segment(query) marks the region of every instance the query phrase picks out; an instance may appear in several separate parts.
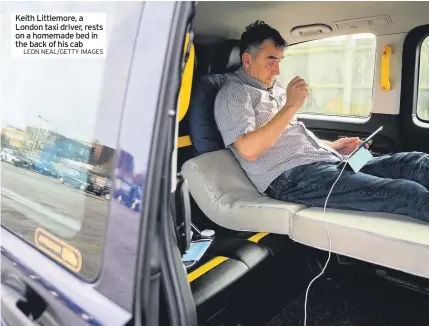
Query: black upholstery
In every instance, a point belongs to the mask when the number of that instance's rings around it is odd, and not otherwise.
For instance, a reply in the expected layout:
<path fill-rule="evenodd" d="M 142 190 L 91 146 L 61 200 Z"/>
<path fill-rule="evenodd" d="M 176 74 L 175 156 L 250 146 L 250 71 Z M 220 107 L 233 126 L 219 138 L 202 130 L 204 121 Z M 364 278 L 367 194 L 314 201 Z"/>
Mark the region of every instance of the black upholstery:
<path fill-rule="evenodd" d="M 239 44 L 234 39 L 217 45 L 216 51 L 212 52 L 199 48 L 198 54 L 204 53 L 211 58 L 198 59 L 199 65 L 198 64 L 199 73 L 193 83 L 193 88 L 190 105 L 187 115 L 190 136 L 192 141 L 195 156 L 205 153 L 223 149 L 224 145 L 220 133 L 217 128 L 214 117 L 214 104 L 216 95 L 224 82 L 230 76 L 231 72 L 239 68 L 240 64 L 240 51 Z"/>
<path fill-rule="evenodd" d="M 234 71 L 239 68 L 241 63 L 240 52 L 240 45 L 239 41 L 235 40 L 229 40 L 215 46 L 217 50 L 212 52 L 213 53 L 212 62 L 210 69 L 207 73 L 213 74 L 217 74 L 230 72 Z"/>
<path fill-rule="evenodd" d="M 270 250 L 267 246 L 249 241 L 247 239 L 231 238 L 226 238 L 221 241 L 214 243 L 211 249 L 213 253 L 215 253 L 220 256 L 225 256 L 243 262 L 250 269 L 254 268 L 262 261 L 268 258 L 271 254 Z"/>
<path fill-rule="evenodd" d="M 217 74 L 215 75 L 209 75 L 200 77 L 195 83 L 189 109 L 188 110 L 189 131 L 195 155 L 197 156 L 204 153 L 219 150 L 224 148 L 224 144 L 220 133 L 216 125 L 214 117 L 214 103 L 216 95 L 224 82 L 228 78 L 229 74 Z"/>
<path fill-rule="evenodd" d="M 239 280 L 249 272 L 249 268 L 243 262 L 233 259 L 229 259 L 218 265 L 192 282 L 190 284 L 196 306 L 201 310 L 209 300 L 217 299 L 217 295 L 224 291 Z M 222 302 L 217 305 L 218 306 L 224 304 Z"/>
<path fill-rule="evenodd" d="M 210 74 L 221 74 L 234 71 L 239 67 L 241 62 L 240 53 L 240 40 L 228 40 L 223 42 L 210 45 L 195 45 L 196 57 L 197 57 L 196 74 L 198 76 L 202 76 Z"/>

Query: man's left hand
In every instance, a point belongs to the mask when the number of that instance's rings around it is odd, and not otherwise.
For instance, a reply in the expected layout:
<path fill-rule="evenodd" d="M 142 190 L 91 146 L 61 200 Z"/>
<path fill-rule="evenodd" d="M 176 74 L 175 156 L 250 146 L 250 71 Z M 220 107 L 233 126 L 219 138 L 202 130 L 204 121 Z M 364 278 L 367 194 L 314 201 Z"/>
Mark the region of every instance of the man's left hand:
<path fill-rule="evenodd" d="M 350 155 L 362 142 L 361 138 L 355 137 L 346 137 L 348 138 L 343 138 L 339 139 L 334 142 L 331 143 L 332 148 L 341 154 L 346 155 Z M 366 143 L 365 147 L 368 148 L 368 146 Z"/>

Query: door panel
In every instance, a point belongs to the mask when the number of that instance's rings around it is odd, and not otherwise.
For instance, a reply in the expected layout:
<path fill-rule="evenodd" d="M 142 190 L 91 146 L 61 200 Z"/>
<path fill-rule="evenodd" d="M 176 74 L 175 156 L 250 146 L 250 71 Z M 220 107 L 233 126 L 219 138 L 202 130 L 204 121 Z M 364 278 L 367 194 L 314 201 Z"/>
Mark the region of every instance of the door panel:
<path fill-rule="evenodd" d="M 16 59 L 5 55 L 1 64 L 3 78 L 11 81 L 4 90 L 2 100 L 2 117 L 8 125 L 6 143 L 19 150 L 27 161 L 37 161 L 45 167 L 39 170 L 2 163 L 2 231 L 2 264 L 1 268 L 2 284 L 10 294 L 9 300 L 12 316 L 2 315 L 3 322 L 10 324 L 13 317 L 30 319 L 25 301 L 36 302 L 52 313 L 60 325 L 124 325 L 132 318 L 139 233 L 142 192 L 148 160 L 153 120 L 156 110 L 157 90 L 151 89 L 152 98 L 140 90 L 146 85 L 141 76 L 151 76 L 149 84 L 155 88 L 159 86 L 155 77 L 163 65 L 161 51 L 151 55 L 152 65 L 143 60 L 147 47 L 139 36 L 150 33 L 141 24 L 144 2 L 108 2 L 86 3 L 82 2 L 24 3 L 11 2 L 3 5 L 2 35 L 13 35 L 10 31 L 12 12 L 106 13 L 106 44 L 104 57 L 88 58 L 83 57 L 33 58 L 28 57 Z M 82 184 L 77 186 L 61 183 L 58 178 L 69 170 L 80 171 Z M 110 201 L 94 191 L 98 186 L 111 196 Z M 166 36 L 170 28 L 164 22 Z M 7 37 L 3 44 L 11 44 Z M 149 65 L 155 71 L 147 72 Z M 24 301 L 17 306 L 17 299 Z M 49 319 L 46 313 L 40 317 Z M 28 298 L 28 293 L 37 294 Z"/>
<path fill-rule="evenodd" d="M 22 284 L 26 292 L 30 289 L 39 295 L 46 304 L 46 307 L 42 309 L 41 313 L 51 312 L 59 325 L 122 325 L 130 319 L 130 314 L 115 304 L 86 284 L 62 268 L 58 264 L 47 258 L 41 253 L 2 227 L 1 233 L 2 243 L 2 265 L 1 276 L 2 286 L 16 293 L 20 293 L 22 297 L 27 297 L 19 290 L 24 289 L 17 284 Z M 7 325 L 20 325 L 13 324 L 7 319 L 7 315 L 2 313 L 2 317 Z M 32 304 L 41 300 L 28 301 Z M 5 299 L 2 292 L 2 305 Z M 30 321 L 30 317 L 26 315 L 26 319 Z"/>
<path fill-rule="evenodd" d="M 6 174 L 10 186 L 22 184 L 15 178 L 25 176 L 29 191 L 18 194 L 2 191 L 2 201 L 7 194 L 8 211 L 2 209 L 2 286 L 10 293 L 9 300 L 12 316 L 2 315 L 2 323 L 15 325 L 16 318 L 31 318 L 25 301 L 38 303 L 45 312 L 50 311 L 53 315 L 42 314 L 46 325 L 58 323 L 62 325 L 125 325 L 137 314 L 143 317 L 132 320 L 137 324 L 144 319 L 149 320 L 149 314 L 141 313 L 145 302 L 157 310 L 161 279 L 158 250 L 148 233 L 156 227 L 156 214 L 150 214 L 151 202 L 145 202 L 145 192 L 159 185 L 159 180 L 148 185 L 148 175 L 159 168 L 159 162 L 153 162 L 149 171 L 150 150 L 159 151 L 163 146 L 153 147 L 156 114 L 163 117 L 167 110 L 162 99 L 168 79 L 162 74 L 166 68 L 165 60 L 170 56 L 171 32 L 177 29 L 179 19 L 184 19 L 177 10 L 183 6 L 177 3 L 139 2 L 94 3 L 83 9 L 84 3 L 75 3 L 44 5 L 51 11 L 108 11 L 103 5 L 111 9 L 108 30 L 112 35 L 108 38 L 106 59 L 66 61 L 42 61 L 47 64 L 54 62 L 69 69 L 69 75 L 59 75 L 60 70 L 50 67 L 50 87 L 59 86 L 54 92 L 43 84 L 43 74 L 37 75 L 42 86 L 37 95 L 44 99 L 47 107 L 55 108 L 56 119 L 49 119 L 54 128 L 38 126 L 35 133 L 37 141 L 27 151 L 39 157 L 44 147 L 39 144 L 42 135 L 45 142 L 53 132 L 66 146 L 67 151 L 57 151 L 45 160 L 65 162 L 64 152 L 76 154 L 67 158 L 67 163 L 97 171 L 108 169 L 111 187 L 107 189 L 112 199 L 107 200 L 90 192 L 99 176 L 91 178 L 91 187 L 83 191 L 37 173 L 7 166 L 2 172 L 2 182 Z M 11 106 L 12 99 L 21 99 L 17 96 L 16 84 L 10 84 L 5 116 L 11 121 L 18 121 L 19 115 L 29 115 L 25 108 L 35 109 L 38 98 L 31 103 L 31 91 L 39 85 L 35 81 L 27 82 L 35 74 L 19 75 L 12 68 L 8 71 L 23 88 L 17 90 L 24 95 L 21 105 Z M 94 90 L 91 81 L 100 62 L 105 64 L 98 71 L 100 89 Z M 70 117 L 58 99 L 72 103 L 74 117 Z M 60 83 L 60 77 L 76 78 L 81 78 L 71 85 Z M 145 299 L 134 305 L 136 290 L 141 291 Z M 37 203 L 35 198 L 23 209 L 24 203 L 28 204 L 30 194 L 36 194 L 43 203 Z M 146 277 L 137 285 L 136 278 L 148 271 L 152 278 Z M 91 104 L 85 96 L 98 96 Z M 176 107 L 176 99 L 169 100 L 172 108 Z M 27 72 L 35 66 L 33 62 L 27 65 Z M 3 10 L 20 11 L 3 5 Z M 66 202 L 69 215 L 59 210 L 64 209 Z M 139 258 L 143 264 L 136 273 Z M 4 26 L 10 26 L 10 21 L 3 20 Z M 153 324 L 157 324 L 159 318 L 152 318 Z M 67 129 L 66 121 L 75 128 Z M 41 242 L 39 229 L 45 236 Z M 85 69 L 78 65 L 87 62 Z M 6 219 L 5 213 L 14 213 Z M 157 206 L 152 205 L 152 210 L 157 211 Z M 177 89 L 173 89 L 173 95 L 177 95 Z M 82 151 L 74 150 L 77 145 Z"/>

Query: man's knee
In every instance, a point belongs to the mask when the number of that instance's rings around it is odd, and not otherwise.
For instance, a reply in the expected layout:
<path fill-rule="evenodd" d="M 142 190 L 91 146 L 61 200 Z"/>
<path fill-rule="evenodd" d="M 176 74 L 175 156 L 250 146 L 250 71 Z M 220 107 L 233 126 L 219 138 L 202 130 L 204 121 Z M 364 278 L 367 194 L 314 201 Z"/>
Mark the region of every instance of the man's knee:
<path fill-rule="evenodd" d="M 414 156 L 416 161 L 416 164 L 419 164 L 424 166 L 428 168 L 429 168 L 429 154 L 421 152 L 414 152 Z"/>
<path fill-rule="evenodd" d="M 409 154 L 408 152 L 406 159 L 406 163 L 412 166 L 413 166 L 413 171 L 421 176 L 418 178 L 423 180 L 425 177 L 429 168 L 429 155 L 425 153 L 419 152 L 410 152 Z"/>
<path fill-rule="evenodd" d="M 407 152 L 399 153 L 392 155 L 398 160 L 403 161 L 403 163 L 408 164 L 420 164 L 425 165 L 429 168 L 429 154 L 421 152 L 413 151 L 415 152 Z"/>

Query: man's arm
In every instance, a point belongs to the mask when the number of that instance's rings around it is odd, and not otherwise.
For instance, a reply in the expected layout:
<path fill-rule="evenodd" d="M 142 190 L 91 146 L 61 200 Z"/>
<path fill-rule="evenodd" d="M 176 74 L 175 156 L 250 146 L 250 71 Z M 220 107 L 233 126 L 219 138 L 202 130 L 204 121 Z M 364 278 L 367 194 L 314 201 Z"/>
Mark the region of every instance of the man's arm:
<path fill-rule="evenodd" d="M 348 137 L 344 138 L 341 138 L 333 142 L 322 140 L 325 143 L 338 152 L 344 155 L 348 155 L 352 153 L 362 142 L 361 138 L 355 137 Z M 367 144 L 365 147 L 368 148 Z"/>
<path fill-rule="evenodd" d="M 261 127 L 247 134 L 239 136 L 235 142 L 234 146 L 241 156 L 248 161 L 255 161 L 270 148 L 273 146 L 284 130 L 285 126 L 291 121 L 299 107 L 286 104 L 271 120 Z"/>
<path fill-rule="evenodd" d="M 295 77 L 289 84 L 287 88 L 287 103 L 271 120 L 261 127 L 244 135 L 240 135 L 233 145 L 243 158 L 249 161 L 255 161 L 269 149 L 273 146 L 284 130 L 284 129 L 290 122 L 296 113 L 301 107 L 305 99 L 308 95 L 308 85 L 301 77 Z"/>
<path fill-rule="evenodd" d="M 335 148 L 332 146 L 334 146 L 333 142 L 324 140 L 320 140 L 332 148 Z"/>

